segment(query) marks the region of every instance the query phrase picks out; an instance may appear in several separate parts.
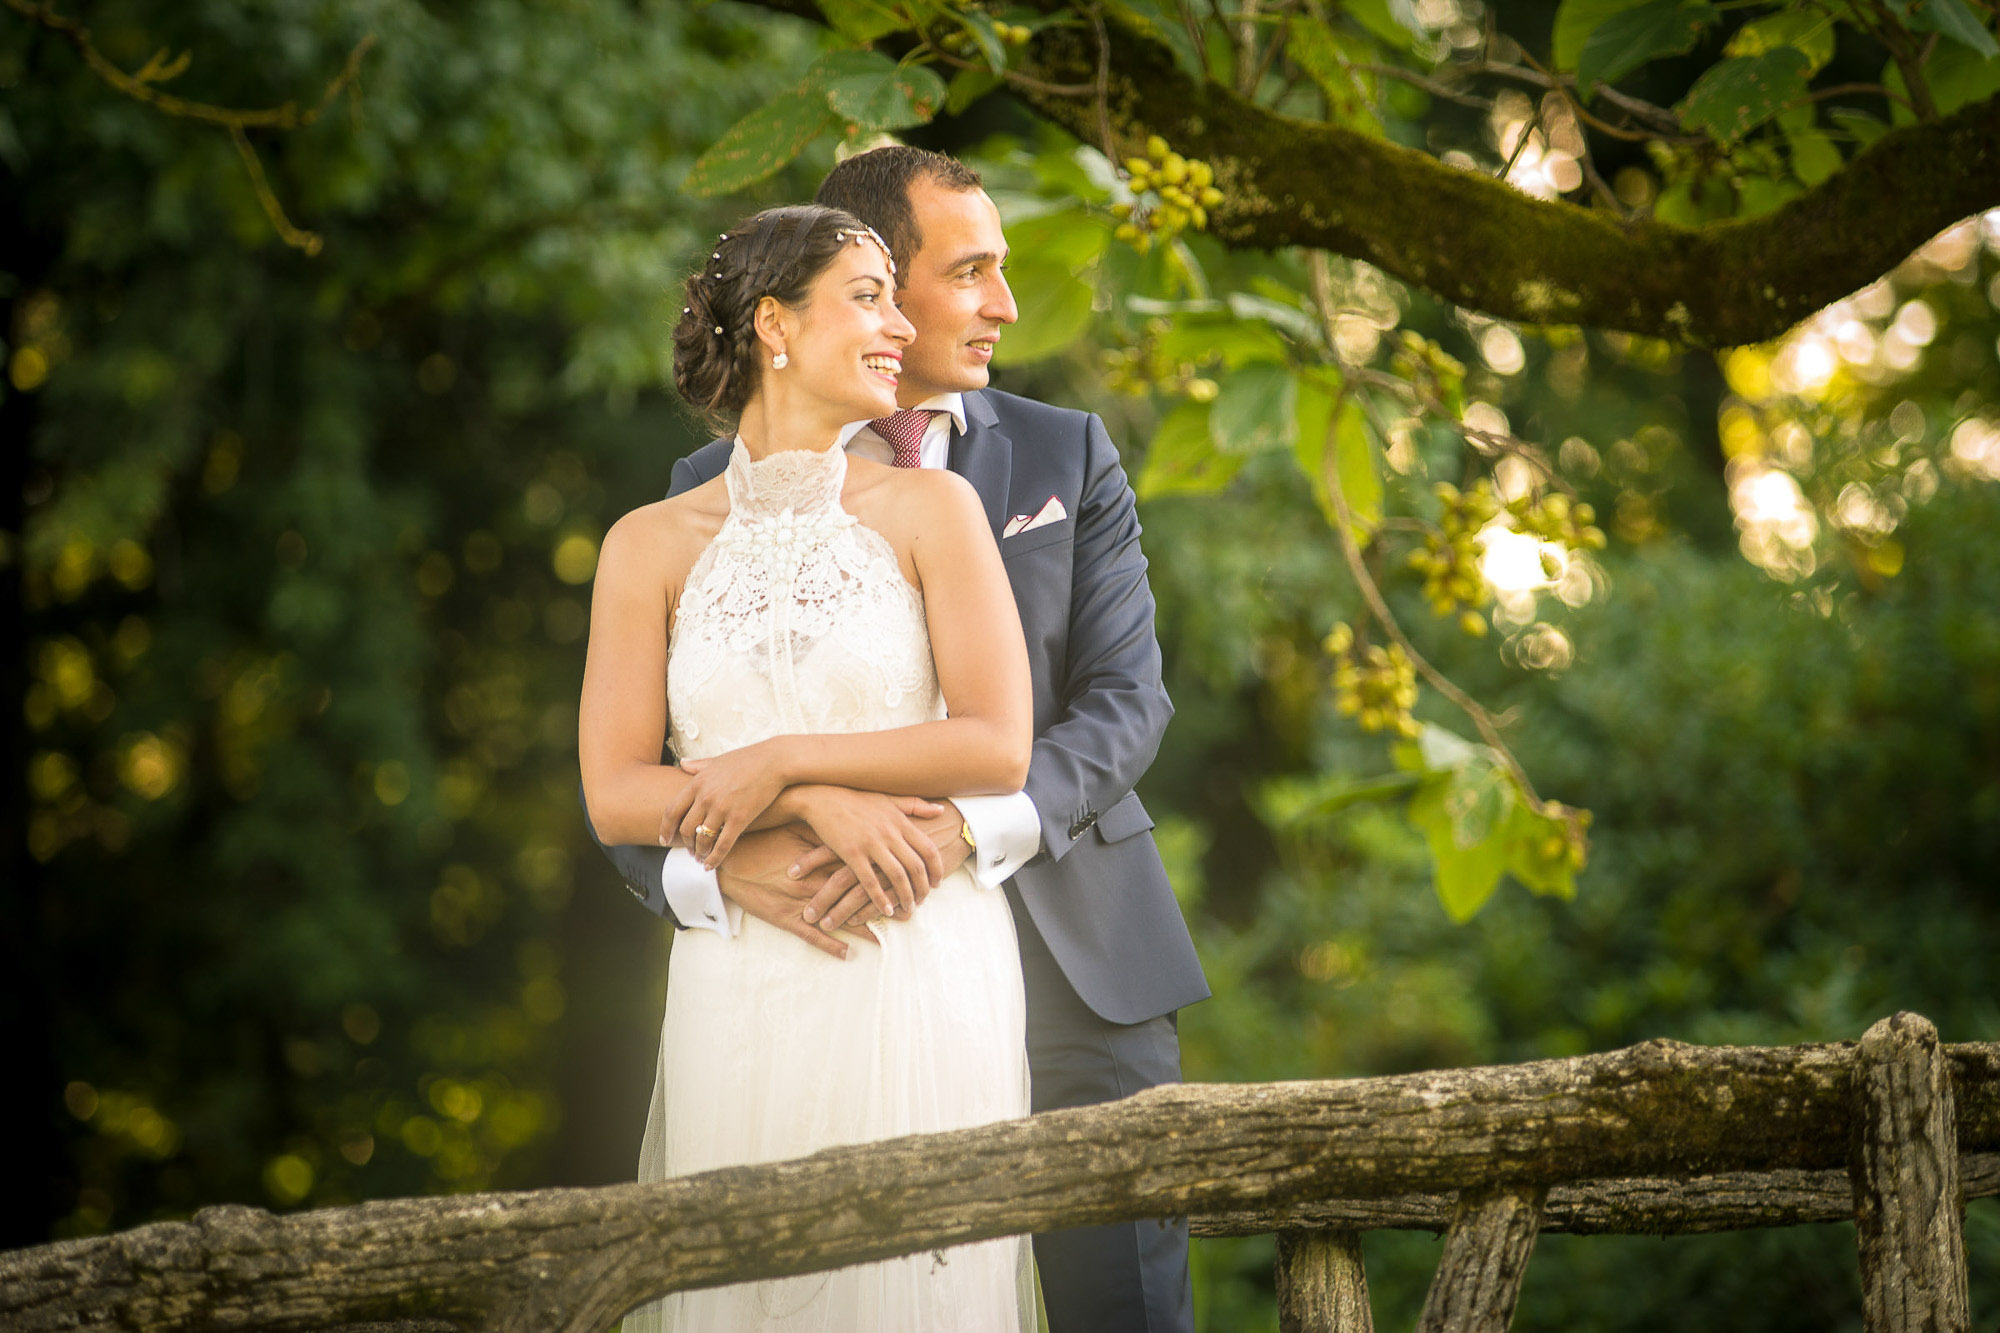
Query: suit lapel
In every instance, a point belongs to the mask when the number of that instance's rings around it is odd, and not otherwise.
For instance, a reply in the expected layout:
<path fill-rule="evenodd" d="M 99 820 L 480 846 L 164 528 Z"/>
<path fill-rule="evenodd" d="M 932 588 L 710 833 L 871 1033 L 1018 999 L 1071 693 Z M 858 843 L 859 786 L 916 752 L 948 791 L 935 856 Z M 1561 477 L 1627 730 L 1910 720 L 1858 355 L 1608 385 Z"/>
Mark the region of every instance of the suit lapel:
<path fill-rule="evenodd" d="M 948 467 L 971 482 L 983 501 L 996 541 L 1000 538 L 1006 519 L 1006 508 L 1011 482 L 1012 442 L 998 424 L 997 415 L 983 391 L 970 391 L 963 398 L 967 420 L 967 432 L 953 439 L 948 455 Z"/>

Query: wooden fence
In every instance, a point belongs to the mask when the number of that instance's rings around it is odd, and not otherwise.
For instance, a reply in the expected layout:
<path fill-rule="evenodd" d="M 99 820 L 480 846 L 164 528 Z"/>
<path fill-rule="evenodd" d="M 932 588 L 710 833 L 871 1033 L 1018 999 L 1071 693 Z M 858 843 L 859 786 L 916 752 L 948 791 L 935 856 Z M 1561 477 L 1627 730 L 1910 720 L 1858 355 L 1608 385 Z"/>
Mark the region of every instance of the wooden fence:
<path fill-rule="evenodd" d="M 1507 1328 L 1536 1235 L 1545 1230 L 1665 1234 L 1854 1219 L 1868 1329 L 1966 1331 L 1969 1317 L 1962 1221 L 1964 1199 L 2000 1195 L 2000 1043 L 1942 1045 L 1928 1020 L 1903 1013 L 1875 1024 L 1859 1043 L 1707 1048 L 1660 1040 L 1589 1057 L 1371 1079 L 1159 1088 L 1123 1101 L 974 1129 L 829 1150 L 797 1161 L 719 1170 L 650 1185 L 396 1200 L 280 1216 L 245 1207 L 206 1208 L 190 1220 L 0 1254 L 0 1326 L 12 1330 L 372 1330 L 596 1333 L 643 1300 L 674 1290 L 813 1271 L 998 1236 L 1149 1217 L 1190 1216 L 1197 1236 L 1278 1233 L 1281 1328 L 1349 1333 L 1372 1328 L 1358 1238 L 1368 1228 L 1438 1228 L 1447 1238 L 1419 1329 L 1481 1331 Z"/>

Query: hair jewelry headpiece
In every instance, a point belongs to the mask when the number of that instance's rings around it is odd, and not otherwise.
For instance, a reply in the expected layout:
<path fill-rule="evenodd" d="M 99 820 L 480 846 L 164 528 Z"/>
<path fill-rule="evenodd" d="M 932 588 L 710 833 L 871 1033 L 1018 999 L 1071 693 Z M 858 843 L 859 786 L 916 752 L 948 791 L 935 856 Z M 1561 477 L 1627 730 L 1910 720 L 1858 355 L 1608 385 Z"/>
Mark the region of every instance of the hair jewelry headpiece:
<path fill-rule="evenodd" d="M 854 238 L 855 244 L 860 245 L 864 239 L 871 240 L 881 249 L 888 264 L 893 277 L 896 272 L 896 265 L 892 253 L 883 238 L 871 227 L 865 225 L 859 229 L 845 228 L 837 230 L 835 234 L 838 239 Z"/>

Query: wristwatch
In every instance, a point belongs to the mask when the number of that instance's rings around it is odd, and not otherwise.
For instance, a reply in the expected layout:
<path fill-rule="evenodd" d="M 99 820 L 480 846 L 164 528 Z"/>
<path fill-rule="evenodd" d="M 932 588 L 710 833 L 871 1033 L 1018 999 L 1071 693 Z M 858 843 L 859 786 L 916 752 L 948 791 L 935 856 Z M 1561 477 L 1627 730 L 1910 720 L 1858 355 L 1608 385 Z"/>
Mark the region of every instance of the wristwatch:
<path fill-rule="evenodd" d="M 976 860 L 978 849 L 975 837 L 969 821 L 962 820 L 960 832 L 960 836 L 969 849 L 969 854 Z"/>

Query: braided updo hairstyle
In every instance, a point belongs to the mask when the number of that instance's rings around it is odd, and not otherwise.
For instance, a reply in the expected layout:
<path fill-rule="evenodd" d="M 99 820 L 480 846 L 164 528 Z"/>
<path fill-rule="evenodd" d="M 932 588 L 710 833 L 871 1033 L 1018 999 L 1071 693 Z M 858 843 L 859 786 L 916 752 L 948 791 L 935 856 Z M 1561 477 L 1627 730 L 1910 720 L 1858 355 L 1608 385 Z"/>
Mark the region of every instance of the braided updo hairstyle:
<path fill-rule="evenodd" d="M 810 203 L 766 209 L 721 235 L 706 263 L 686 281 L 684 309 L 674 331 L 674 385 L 686 401 L 719 422 L 734 421 L 756 391 L 765 363 L 753 321 L 759 302 L 766 295 L 795 310 L 804 306 L 811 287 L 843 247 L 874 234 L 849 212 Z"/>

